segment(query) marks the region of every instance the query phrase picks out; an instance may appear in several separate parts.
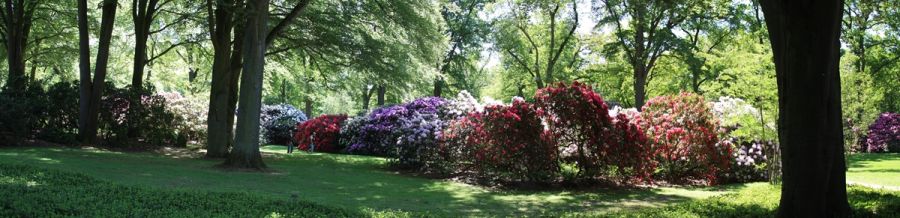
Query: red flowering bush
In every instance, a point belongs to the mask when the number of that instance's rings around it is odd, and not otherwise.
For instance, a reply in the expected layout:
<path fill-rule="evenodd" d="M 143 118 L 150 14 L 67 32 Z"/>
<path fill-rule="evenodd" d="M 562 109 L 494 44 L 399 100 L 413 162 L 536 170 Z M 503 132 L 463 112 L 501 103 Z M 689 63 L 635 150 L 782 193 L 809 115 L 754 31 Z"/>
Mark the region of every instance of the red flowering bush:
<path fill-rule="evenodd" d="M 649 174 L 653 171 L 651 150 L 646 145 L 644 136 L 625 114 L 616 115 L 615 120 L 610 116 L 608 108 L 602 97 L 585 84 L 575 82 L 570 85 L 562 83 L 538 91 L 535 97 L 538 106 L 542 111 L 552 136 L 562 146 L 564 161 L 577 165 L 579 169 L 577 177 L 585 179 L 593 179 L 599 177 L 629 179 L 648 180 Z"/>
<path fill-rule="evenodd" d="M 533 105 L 520 99 L 515 99 L 511 105 L 498 105 L 486 107 L 484 113 L 470 113 L 468 117 L 452 122 L 445 136 L 451 139 L 455 138 L 463 142 L 463 155 L 471 160 L 471 167 L 480 177 L 493 178 L 506 181 L 535 182 L 546 182 L 555 179 L 558 171 L 558 152 L 555 144 L 544 129 L 537 111 Z"/>
<path fill-rule="evenodd" d="M 710 184 L 715 184 L 717 174 L 728 170 L 732 150 L 731 146 L 717 143 L 719 141 L 717 136 L 718 122 L 713 116 L 702 96 L 689 93 L 683 93 L 676 96 L 662 96 L 651 99 L 644 105 L 640 119 L 641 128 L 645 131 L 649 141 L 658 156 L 661 171 L 658 173 L 664 178 L 678 182 L 690 179 L 701 179 Z"/>
<path fill-rule="evenodd" d="M 333 153 L 341 151 L 343 148 L 338 143 L 341 127 L 346 119 L 348 118 L 347 115 L 339 114 L 341 115 L 323 115 L 299 124 L 297 126 L 297 131 L 294 135 L 294 138 L 297 143 L 300 150 L 312 151 L 329 152 Z"/>

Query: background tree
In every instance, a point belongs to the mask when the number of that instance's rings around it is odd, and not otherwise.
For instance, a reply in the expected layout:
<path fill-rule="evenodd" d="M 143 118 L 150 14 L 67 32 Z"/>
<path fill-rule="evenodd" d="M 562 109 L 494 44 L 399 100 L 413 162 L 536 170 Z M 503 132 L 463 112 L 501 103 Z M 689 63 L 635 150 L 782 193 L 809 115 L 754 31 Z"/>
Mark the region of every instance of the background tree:
<path fill-rule="evenodd" d="M 5 0 L 0 7 L 0 17 L 3 21 L 0 27 L 0 32 L 5 43 L 8 69 L 7 90 L 24 90 L 27 81 L 27 77 L 25 71 L 25 59 L 26 49 L 28 45 L 29 35 L 32 29 L 35 11 L 43 1 L 39 0 Z"/>
<path fill-rule="evenodd" d="M 447 25 L 446 33 L 449 37 L 450 45 L 439 68 L 439 73 L 434 82 L 433 96 L 442 96 L 444 86 L 453 90 L 467 90 L 477 95 L 480 88 L 479 82 L 483 79 L 482 70 L 478 68 L 477 62 L 481 57 L 481 44 L 485 42 L 490 29 L 488 23 L 480 17 L 478 12 L 483 10 L 489 1 L 483 0 L 452 0 L 442 4 L 440 13 Z"/>

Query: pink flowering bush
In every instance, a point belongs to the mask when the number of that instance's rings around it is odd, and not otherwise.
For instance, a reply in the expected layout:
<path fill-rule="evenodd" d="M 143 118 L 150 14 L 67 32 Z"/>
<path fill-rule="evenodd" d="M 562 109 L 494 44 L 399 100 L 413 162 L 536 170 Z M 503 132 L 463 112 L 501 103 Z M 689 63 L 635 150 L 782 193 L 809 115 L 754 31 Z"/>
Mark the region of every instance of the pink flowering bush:
<path fill-rule="evenodd" d="M 728 171 L 732 149 L 730 145 L 720 144 L 717 136 L 718 122 L 713 116 L 702 96 L 690 93 L 683 93 L 675 96 L 661 96 L 651 99 L 644 105 L 640 119 L 640 124 L 647 136 L 650 144 L 657 154 L 660 169 L 658 175 L 671 181 L 680 182 L 696 179 L 703 180 L 709 184 L 715 184 L 718 173 Z"/>
<path fill-rule="evenodd" d="M 866 141 L 866 150 L 869 152 L 900 152 L 900 113 L 895 113 L 887 112 L 880 115 L 874 123 L 869 126 L 869 132 Z"/>

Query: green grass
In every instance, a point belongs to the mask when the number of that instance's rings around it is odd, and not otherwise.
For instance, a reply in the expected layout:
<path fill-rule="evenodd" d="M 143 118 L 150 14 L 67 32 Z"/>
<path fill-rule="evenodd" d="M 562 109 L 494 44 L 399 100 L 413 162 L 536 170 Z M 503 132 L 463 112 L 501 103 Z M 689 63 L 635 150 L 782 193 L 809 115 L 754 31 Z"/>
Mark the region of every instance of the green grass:
<path fill-rule="evenodd" d="M 677 217 L 681 218 L 690 217 L 774 217 L 780 200 L 780 187 L 772 185 L 759 185 L 749 187 L 740 191 L 710 198 L 682 203 L 670 206 L 634 211 L 622 212 L 598 215 L 595 217 Z M 848 201 L 850 202 L 852 217 L 900 217 L 900 192 L 894 192 L 883 190 L 879 190 L 858 186 L 848 186 Z M 567 214 L 566 216 L 594 216 L 590 214 Z"/>
<path fill-rule="evenodd" d="M 847 180 L 849 181 L 875 185 L 888 186 L 900 188 L 900 153 L 875 154 L 871 153 L 864 153 L 860 154 L 854 154 L 849 157 L 849 168 L 847 174 Z"/>
<path fill-rule="evenodd" d="M 265 173 L 243 172 L 227 172 L 213 167 L 221 161 L 171 157 L 145 153 L 124 153 L 95 150 L 60 148 L 0 148 L 0 163 L 17 164 L 82 173 L 102 180 L 127 185 L 146 186 L 170 190 L 225 192 L 243 192 L 251 195 L 276 199 L 288 199 L 291 193 L 297 193 L 300 200 L 349 209 L 396 210 L 415 212 L 428 212 L 439 215 L 460 216 L 510 216 L 544 214 L 560 214 L 578 212 L 598 214 L 619 210 L 660 206 L 708 197 L 752 186 L 743 184 L 708 188 L 662 188 L 629 190 L 613 189 L 601 189 L 585 191 L 500 191 L 449 181 L 427 179 L 398 174 L 382 168 L 385 159 L 350 155 L 295 153 L 291 155 L 279 154 L 268 155 L 265 160 L 272 172 Z M 264 147 L 264 152 L 281 152 L 278 147 Z"/>
<path fill-rule="evenodd" d="M 406 214 L 398 213 L 369 213 L 319 205 L 310 202 L 273 199 L 239 193 L 220 193 L 189 191 L 172 191 L 138 187 L 131 187 L 98 180 L 81 174 L 41 169 L 20 165 L 0 164 L 0 192 L 3 196 L 0 200 L 0 217 L 55 217 L 68 216 L 91 217 L 265 217 L 352 217 L 375 216 L 401 216 Z"/>

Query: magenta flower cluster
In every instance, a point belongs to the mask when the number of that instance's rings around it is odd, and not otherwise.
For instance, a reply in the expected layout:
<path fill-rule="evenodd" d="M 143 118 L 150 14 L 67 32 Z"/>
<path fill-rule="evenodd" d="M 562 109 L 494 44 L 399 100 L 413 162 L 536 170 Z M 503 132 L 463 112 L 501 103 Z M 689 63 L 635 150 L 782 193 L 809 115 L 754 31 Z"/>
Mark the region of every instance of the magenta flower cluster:
<path fill-rule="evenodd" d="M 866 143 L 866 150 L 869 152 L 896 152 L 900 151 L 900 113 L 895 113 L 887 112 L 880 115 L 874 123 L 869 126 L 869 131 Z"/>

